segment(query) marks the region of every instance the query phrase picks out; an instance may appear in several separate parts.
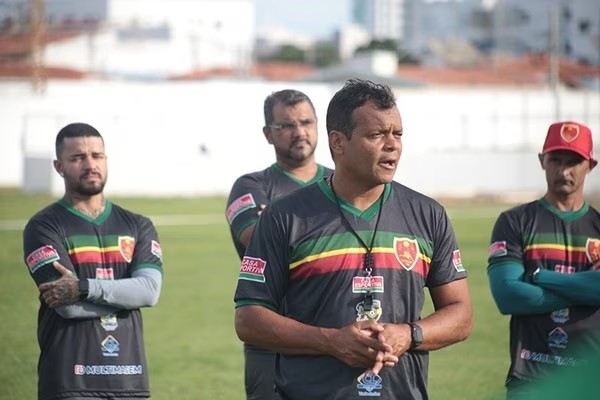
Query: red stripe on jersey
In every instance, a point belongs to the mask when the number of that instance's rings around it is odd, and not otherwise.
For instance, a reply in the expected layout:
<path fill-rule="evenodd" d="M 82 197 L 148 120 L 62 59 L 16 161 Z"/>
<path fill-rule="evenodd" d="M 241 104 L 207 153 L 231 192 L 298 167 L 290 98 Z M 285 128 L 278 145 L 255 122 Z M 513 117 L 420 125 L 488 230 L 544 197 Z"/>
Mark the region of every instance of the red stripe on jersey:
<path fill-rule="evenodd" d="M 561 246 L 557 246 L 555 243 L 547 246 L 541 245 L 530 246 L 525 249 L 525 259 L 538 261 L 540 260 L 544 261 L 549 259 L 559 261 L 565 263 L 585 263 L 588 261 L 585 249 Z"/>
<path fill-rule="evenodd" d="M 333 273 L 343 270 L 360 270 L 364 268 L 364 253 L 350 253 L 337 255 L 325 256 L 298 265 L 290 271 L 290 279 L 302 279 L 325 274 Z M 398 261 L 393 253 L 373 253 L 374 270 L 380 269 L 393 269 L 406 270 Z M 410 271 L 414 272 L 426 277 L 429 271 L 429 263 L 419 257 Z"/>
<path fill-rule="evenodd" d="M 70 258 L 73 265 L 78 265 L 84 263 L 93 263 L 100 264 L 126 262 L 122 254 L 118 251 L 107 251 L 103 252 L 99 251 L 83 251 L 70 254 Z"/>

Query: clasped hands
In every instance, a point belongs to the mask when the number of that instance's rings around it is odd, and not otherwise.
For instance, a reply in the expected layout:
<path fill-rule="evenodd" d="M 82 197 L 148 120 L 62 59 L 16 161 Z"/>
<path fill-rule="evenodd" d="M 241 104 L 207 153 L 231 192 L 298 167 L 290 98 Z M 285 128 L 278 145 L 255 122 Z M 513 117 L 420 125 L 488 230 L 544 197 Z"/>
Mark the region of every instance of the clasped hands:
<path fill-rule="evenodd" d="M 410 326 L 405 324 L 381 324 L 373 320 L 357 322 L 340 329 L 337 336 L 336 344 L 337 358 L 353 367 L 367 367 L 365 374 L 378 374 L 385 367 L 393 367 L 399 362 L 399 357 L 409 349 L 411 342 Z"/>

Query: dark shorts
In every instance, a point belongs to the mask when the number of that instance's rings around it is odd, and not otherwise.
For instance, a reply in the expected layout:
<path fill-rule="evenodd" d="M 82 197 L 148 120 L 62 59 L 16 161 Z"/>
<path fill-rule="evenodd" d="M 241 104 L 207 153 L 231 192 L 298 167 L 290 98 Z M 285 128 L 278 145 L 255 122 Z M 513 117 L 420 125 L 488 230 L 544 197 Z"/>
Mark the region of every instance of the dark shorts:
<path fill-rule="evenodd" d="M 274 390 L 274 379 L 273 381 L 275 362 L 275 353 L 260 349 L 244 348 L 245 368 L 245 385 L 247 400 L 279 400 Z"/>
<path fill-rule="evenodd" d="M 137 397 L 133 398 L 127 397 L 128 398 L 116 397 L 67 397 L 69 398 L 64 398 L 64 400 L 147 400 L 150 398 L 142 397 Z"/>

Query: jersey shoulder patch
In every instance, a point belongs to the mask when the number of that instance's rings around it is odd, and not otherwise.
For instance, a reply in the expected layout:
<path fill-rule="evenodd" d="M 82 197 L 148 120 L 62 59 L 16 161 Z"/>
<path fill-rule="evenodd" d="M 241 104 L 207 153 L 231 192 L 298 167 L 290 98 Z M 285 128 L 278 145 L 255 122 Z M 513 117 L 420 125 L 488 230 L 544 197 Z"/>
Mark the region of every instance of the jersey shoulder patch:
<path fill-rule="evenodd" d="M 490 258 L 503 256 L 507 254 L 507 245 L 506 241 L 496 241 L 489 246 L 489 256 Z"/>
<path fill-rule="evenodd" d="M 52 262 L 60 259 L 58 252 L 50 245 L 45 245 L 35 250 L 29 254 L 26 258 L 26 263 L 28 267 L 32 274 L 42 266 Z"/>
<path fill-rule="evenodd" d="M 232 224 L 233 221 L 238 215 L 247 210 L 256 207 L 256 203 L 251 193 L 246 193 L 233 201 L 228 207 L 226 211 L 226 216 L 229 224 Z"/>

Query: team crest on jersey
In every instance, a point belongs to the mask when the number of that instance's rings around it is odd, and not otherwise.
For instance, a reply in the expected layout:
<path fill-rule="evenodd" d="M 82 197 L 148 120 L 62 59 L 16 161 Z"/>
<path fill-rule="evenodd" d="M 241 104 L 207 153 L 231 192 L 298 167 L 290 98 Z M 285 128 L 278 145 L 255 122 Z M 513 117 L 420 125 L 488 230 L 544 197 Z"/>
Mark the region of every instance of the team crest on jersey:
<path fill-rule="evenodd" d="M 488 253 L 490 258 L 503 256 L 507 254 L 507 246 L 506 241 L 497 241 L 492 243 L 489 247 L 489 253 Z"/>
<path fill-rule="evenodd" d="M 266 266 L 266 261 L 261 259 L 252 257 L 244 256 L 243 261 L 242 259 L 240 270 L 239 279 L 265 283 L 265 277 L 264 273 Z"/>
<path fill-rule="evenodd" d="M 151 253 L 161 260 L 162 262 L 162 250 L 159 242 L 152 240 L 151 243 Z"/>
<path fill-rule="evenodd" d="M 125 260 L 129 263 L 131 262 L 133 257 L 135 246 L 135 238 L 128 236 L 118 236 L 118 246 L 121 254 Z"/>
<path fill-rule="evenodd" d="M 575 124 L 572 124 L 566 123 L 561 126 L 560 135 L 563 140 L 568 143 L 572 142 L 573 141 L 578 137 L 579 133 L 579 126 Z"/>
<path fill-rule="evenodd" d="M 249 209 L 256 207 L 256 203 L 251 193 L 247 193 L 238 198 L 232 202 L 226 211 L 226 217 L 230 225 L 236 217 L 243 212 Z"/>
<path fill-rule="evenodd" d="M 32 274 L 33 273 L 42 266 L 52 262 L 61 259 L 57 251 L 50 245 L 45 245 L 35 250 L 29 254 L 26 258 L 26 263 Z"/>
<path fill-rule="evenodd" d="M 360 322 L 361 321 L 373 320 L 378 321 L 382 314 L 382 309 L 380 300 L 373 299 L 373 303 L 371 307 L 371 310 L 367 311 L 364 310 L 364 301 L 362 301 L 356 305 L 357 316 L 356 321 Z"/>
<path fill-rule="evenodd" d="M 399 238 L 395 237 L 394 240 L 393 246 L 395 253 L 396 258 L 401 265 L 403 267 L 407 270 L 411 270 L 417 262 L 419 253 L 419 247 L 416 239 L 403 238 Z"/>
<path fill-rule="evenodd" d="M 588 238 L 586 242 L 586 254 L 588 258 L 591 263 L 594 263 L 600 260 L 600 240 L 596 239 Z"/>
<path fill-rule="evenodd" d="M 379 375 L 371 373 L 363 373 L 357 378 L 358 384 L 357 383 L 358 395 L 361 397 L 380 397 L 381 393 L 380 391 L 383 387 L 382 383 L 382 379 Z"/>

